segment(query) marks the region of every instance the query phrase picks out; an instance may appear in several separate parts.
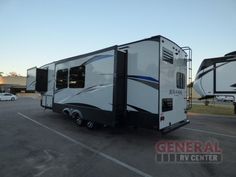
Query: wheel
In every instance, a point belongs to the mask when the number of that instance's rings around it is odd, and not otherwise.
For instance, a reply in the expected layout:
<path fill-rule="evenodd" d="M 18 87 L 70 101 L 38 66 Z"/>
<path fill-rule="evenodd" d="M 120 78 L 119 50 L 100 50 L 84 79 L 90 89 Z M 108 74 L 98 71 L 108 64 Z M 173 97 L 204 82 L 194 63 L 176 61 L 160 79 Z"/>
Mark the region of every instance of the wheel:
<path fill-rule="evenodd" d="M 85 121 L 81 118 L 80 117 L 76 119 L 76 122 L 78 126 L 83 126 Z"/>
<path fill-rule="evenodd" d="M 13 97 L 12 96 L 11 101 L 15 101 L 15 98 Z"/>
<path fill-rule="evenodd" d="M 94 129 L 96 124 L 94 121 L 88 121 L 87 124 L 87 128 L 92 129 Z"/>
<path fill-rule="evenodd" d="M 80 113 L 74 112 L 73 112 L 71 116 L 72 119 L 76 120 L 80 117 L 79 114 Z"/>
<path fill-rule="evenodd" d="M 76 112 L 72 113 L 72 116 L 71 116 L 74 121 L 75 119 L 75 121 L 78 126 L 83 126 L 85 124 L 85 120 L 83 120 L 80 116 L 78 112 Z"/>
<path fill-rule="evenodd" d="M 84 120 L 80 117 L 79 113 L 75 112 L 73 113 L 72 114 L 72 119 L 75 120 L 77 125 L 79 126 L 83 126 L 85 124 L 85 120 Z"/>

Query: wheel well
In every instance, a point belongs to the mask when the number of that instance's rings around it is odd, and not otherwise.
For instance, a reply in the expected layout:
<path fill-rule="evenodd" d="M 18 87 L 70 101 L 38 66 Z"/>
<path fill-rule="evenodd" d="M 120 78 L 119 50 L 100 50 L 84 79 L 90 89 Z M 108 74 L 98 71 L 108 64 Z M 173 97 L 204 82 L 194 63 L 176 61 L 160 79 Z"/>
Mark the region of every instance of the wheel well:
<path fill-rule="evenodd" d="M 63 114 L 67 116 L 71 116 L 71 112 L 69 108 L 65 108 L 62 112 L 63 112 Z"/>
<path fill-rule="evenodd" d="M 78 115 L 79 117 L 83 119 L 82 113 L 78 110 L 73 110 L 71 116 L 72 114 L 72 118 L 74 115 Z"/>

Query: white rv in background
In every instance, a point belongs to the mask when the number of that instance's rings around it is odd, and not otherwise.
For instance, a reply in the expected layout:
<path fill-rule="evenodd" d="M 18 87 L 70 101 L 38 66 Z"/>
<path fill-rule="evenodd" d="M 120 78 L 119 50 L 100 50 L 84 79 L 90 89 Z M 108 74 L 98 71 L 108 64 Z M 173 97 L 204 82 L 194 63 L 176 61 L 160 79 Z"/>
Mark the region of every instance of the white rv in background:
<path fill-rule="evenodd" d="M 97 124 L 102 124 L 111 126 L 124 125 L 131 125 L 150 128 L 156 128 L 162 131 L 169 131 L 189 123 L 187 116 L 187 85 L 187 64 L 189 57 L 186 51 L 173 42 L 166 38 L 161 36 L 157 36 L 118 46 L 115 46 L 101 50 L 86 54 L 64 59 L 50 63 L 39 68 L 32 68 L 27 70 L 27 89 L 32 91 L 36 90 L 42 94 L 41 106 L 45 108 L 49 108 L 56 112 L 63 113 L 76 119 L 79 125 L 86 124 L 88 128 L 93 128 Z M 184 48 L 190 51 L 190 48 Z"/>
<path fill-rule="evenodd" d="M 225 56 L 221 57 L 205 59 L 202 62 L 197 73 L 193 86 L 194 88 L 197 92 L 202 98 L 202 99 L 207 98 L 209 98 L 217 96 L 225 96 L 229 97 L 229 96 L 233 97 L 233 101 L 235 106 L 236 104 L 236 51 L 226 54 Z M 236 112 L 236 107 L 235 109 L 235 114 Z"/>

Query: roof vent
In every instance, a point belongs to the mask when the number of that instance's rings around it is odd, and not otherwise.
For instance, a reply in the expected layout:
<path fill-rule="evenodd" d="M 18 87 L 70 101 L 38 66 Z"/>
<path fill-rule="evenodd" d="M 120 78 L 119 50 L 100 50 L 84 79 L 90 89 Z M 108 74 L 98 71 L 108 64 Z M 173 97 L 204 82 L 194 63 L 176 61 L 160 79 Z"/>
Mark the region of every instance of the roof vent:
<path fill-rule="evenodd" d="M 163 56 L 162 57 L 163 61 L 169 62 L 169 63 L 173 64 L 173 58 L 174 60 L 173 52 L 163 47 L 163 55 L 162 53 Z"/>

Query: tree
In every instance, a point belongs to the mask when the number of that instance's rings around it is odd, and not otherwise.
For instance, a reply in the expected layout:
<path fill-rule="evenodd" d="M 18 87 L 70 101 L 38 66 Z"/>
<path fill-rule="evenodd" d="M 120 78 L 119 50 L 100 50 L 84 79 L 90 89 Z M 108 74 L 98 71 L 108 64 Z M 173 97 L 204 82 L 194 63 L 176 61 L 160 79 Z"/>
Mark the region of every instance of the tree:
<path fill-rule="evenodd" d="M 192 82 L 186 86 L 189 88 L 189 87 L 192 88 L 193 86 L 193 82 Z"/>
<path fill-rule="evenodd" d="M 0 72 L 0 77 L 2 77 L 4 73 L 2 72 Z"/>
<path fill-rule="evenodd" d="M 13 77 L 21 76 L 19 75 L 21 74 L 17 74 L 16 72 L 11 72 L 7 75 Z"/>

